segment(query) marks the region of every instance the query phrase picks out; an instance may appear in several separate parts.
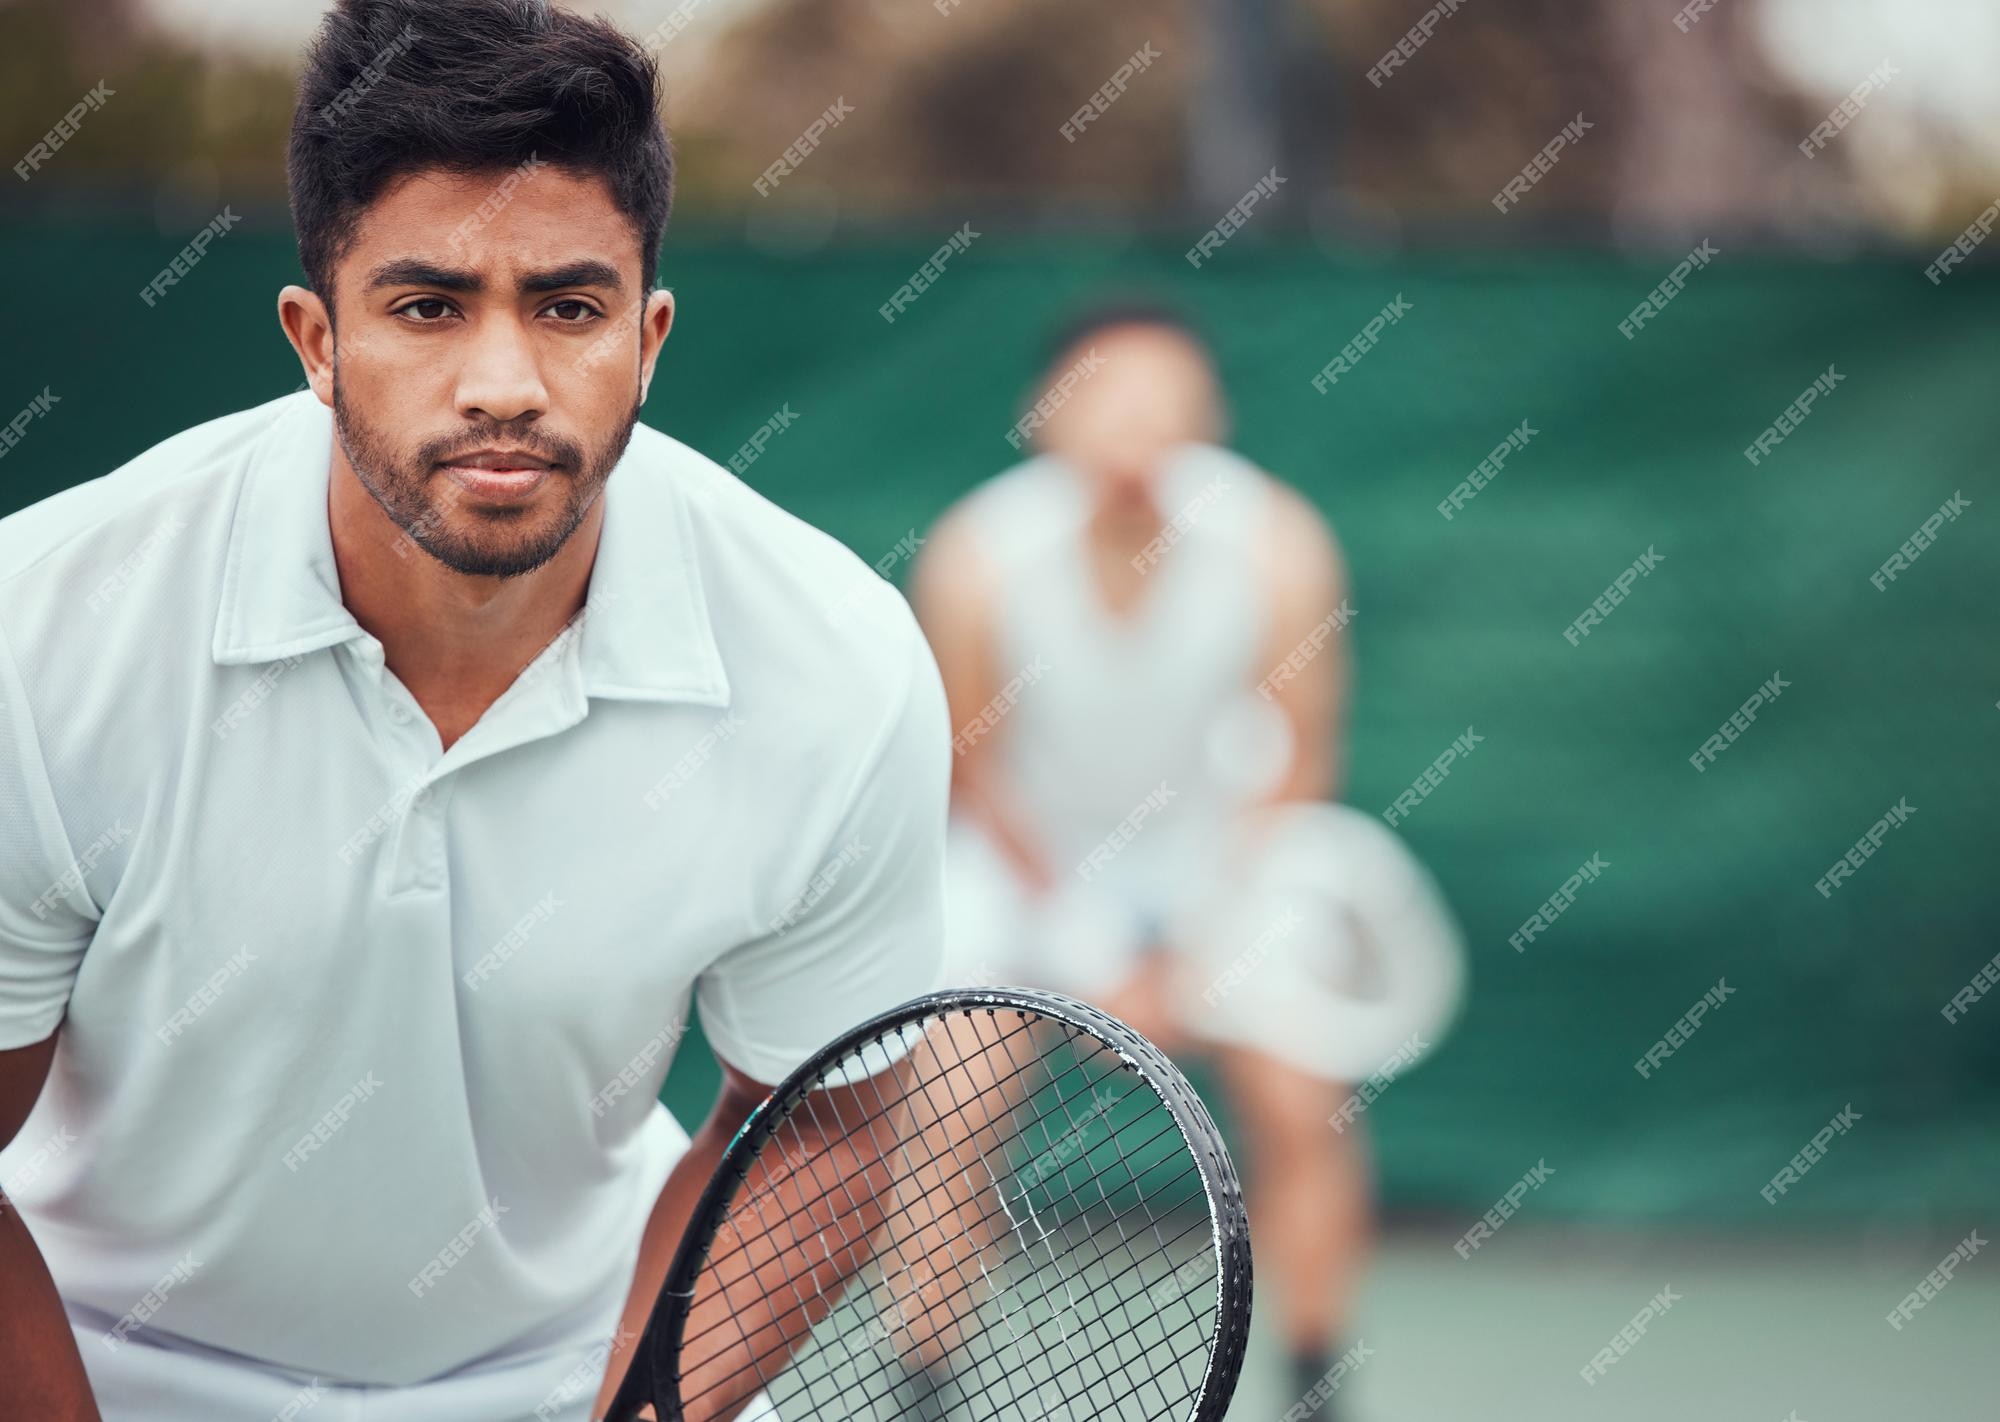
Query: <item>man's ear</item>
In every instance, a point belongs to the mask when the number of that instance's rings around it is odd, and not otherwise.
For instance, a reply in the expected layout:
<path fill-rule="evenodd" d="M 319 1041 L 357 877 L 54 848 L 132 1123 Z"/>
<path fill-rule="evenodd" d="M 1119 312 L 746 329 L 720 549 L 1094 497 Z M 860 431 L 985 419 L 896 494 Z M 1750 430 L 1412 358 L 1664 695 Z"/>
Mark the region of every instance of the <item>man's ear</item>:
<path fill-rule="evenodd" d="M 300 360 L 308 384 L 322 404 L 331 407 L 333 403 L 334 336 L 330 313 L 320 296 L 305 287 L 288 285 L 281 290 L 278 300 L 278 314 L 281 327 Z"/>
<path fill-rule="evenodd" d="M 676 309 L 673 293 L 669 289 L 660 288 L 650 294 L 640 324 L 642 345 L 641 388 L 640 404 L 643 404 L 649 390 L 660 350 L 671 329 Z"/>

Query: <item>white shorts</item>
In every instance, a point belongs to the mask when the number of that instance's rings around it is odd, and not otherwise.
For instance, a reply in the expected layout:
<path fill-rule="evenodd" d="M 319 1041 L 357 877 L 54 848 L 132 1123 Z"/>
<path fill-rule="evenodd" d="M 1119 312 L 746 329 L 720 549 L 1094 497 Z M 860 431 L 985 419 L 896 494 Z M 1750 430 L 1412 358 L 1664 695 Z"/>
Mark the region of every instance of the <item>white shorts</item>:
<path fill-rule="evenodd" d="M 102 1336 L 118 1321 L 71 1303 L 69 1315 L 104 1422 L 289 1422 L 296 1417 L 318 1422 L 588 1422 L 602 1378 L 610 1339 L 624 1300 L 604 1317 L 603 1331 L 596 1344 L 567 1343 L 484 1362 L 411 1387 L 340 1386 L 148 1329 L 139 1330 L 115 1352 L 106 1351 Z"/>
<path fill-rule="evenodd" d="M 1197 1041 L 1262 1049 L 1313 1075 L 1346 1083 L 1380 1071 L 1416 1035 L 1425 1051 L 1448 1024 L 1458 1004 L 1464 977 L 1462 940 L 1439 889 L 1397 836 L 1375 817 L 1342 805 L 1302 802 L 1261 811 L 1217 850 L 1168 865 L 1130 866 L 1114 885 L 1069 875 L 1041 897 L 1030 895 L 985 834 L 971 822 L 953 821 L 947 858 L 948 983 L 1019 983 L 1102 1001 L 1132 977 L 1149 947 L 1171 950 L 1173 1006 L 1181 1028 Z M 1149 851 L 1142 832 L 1121 854 L 1142 857 Z M 1130 885 L 1173 885 L 1135 892 Z"/>

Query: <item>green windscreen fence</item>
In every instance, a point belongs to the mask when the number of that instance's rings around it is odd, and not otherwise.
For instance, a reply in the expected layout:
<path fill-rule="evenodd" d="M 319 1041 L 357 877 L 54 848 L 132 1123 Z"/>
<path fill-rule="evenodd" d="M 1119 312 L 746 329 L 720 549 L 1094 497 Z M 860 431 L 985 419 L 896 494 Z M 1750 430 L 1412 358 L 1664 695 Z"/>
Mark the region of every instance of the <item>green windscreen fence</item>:
<path fill-rule="evenodd" d="M 1393 1206 L 1482 1211 L 1538 1163 L 1552 1172 L 1532 1198 L 1543 1216 L 1792 1224 L 1946 1224 L 1983 1218 L 2000 1178 L 2000 1000 L 1944 1011 L 2000 949 L 1994 801 L 2000 773 L 2000 661 L 1995 642 L 2000 272 L 1968 267 L 1933 286 L 1920 256 L 1829 265 L 1723 249 L 1629 340 L 1618 327 L 1677 260 L 1557 251 L 1333 259 L 1309 245 L 1238 239 L 1196 271 L 1181 240 L 1028 240 L 984 232 L 890 322 L 879 311 L 950 232 L 941 230 L 786 257 L 703 234 L 670 237 L 661 272 L 681 305 L 645 418 L 723 462 L 774 422 L 747 482 L 902 576 L 897 550 L 959 495 L 1015 458 L 1007 441 L 1052 322 L 1090 298 L 1145 290 L 1182 303 L 1213 335 L 1243 452 L 1303 489 L 1333 522 L 1352 567 L 1356 670 L 1346 798 L 1380 814 L 1460 737 L 1477 736 L 1398 827 L 1447 889 L 1473 952 L 1467 1010 L 1365 1113 Z M 186 239 L 103 224 L 0 230 L 8 340 L 0 354 L 0 421 L 47 389 L 61 399 L 0 461 L 0 507 L 12 509 L 110 468 L 177 429 L 296 389 L 301 378 L 272 315 L 276 289 L 297 273 L 287 234 L 272 226 L 235 229 L 152 308 L 137 295 Z M 1759 1193 L 1841 1111 L 1858 1118 L 1774 1205 Z M 684 1117 L 702 1113 L 714 1068 L 690 1049 L 667 1090 Z M 1511 432 L 1522 447 L 1448 520 L 1437 508 Z M 1399 296 L 1406 309 L 1321 392 L 1312 379 Z M 1519 952 L 1508 940 L 1592 860 L 1603 866 Z M 1718 983 L 1728 995 L 1644 1075 L 1635 1066 Z M 1774 677 L 1776 694 L 1697 771 L 1689 760 Z M 1912 811 L 1839 881 L 1815 886 L 1898 805 Z M 1635 564 L 1625 596 L 1573 643 L 1563 633 Z M 1821 391 L 1801 421 L 1784 413 L 1817 380 Z M 1870 582 L 1906 542 L 1905 566 Z"/>

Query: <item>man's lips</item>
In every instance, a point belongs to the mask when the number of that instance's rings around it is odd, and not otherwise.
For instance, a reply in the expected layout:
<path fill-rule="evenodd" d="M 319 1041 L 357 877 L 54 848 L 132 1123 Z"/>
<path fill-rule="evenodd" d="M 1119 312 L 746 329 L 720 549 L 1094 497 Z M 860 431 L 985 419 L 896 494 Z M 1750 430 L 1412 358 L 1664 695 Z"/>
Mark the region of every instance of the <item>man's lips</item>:
<path fill-rule="evenodd" d="M 533 494 L 557 467 L 546 460 L 524 451 L 486 449 L 452 457 L 440 465 L 442 471 L 468 493 L 486 500 L 500 502 L 520 501 Z"/>
<path fill-rule="evenodd" d="M 551 462 L 525 450 L 488 447 L 454 456 L 443 462 L 448 466 L 462 468 L 477 468 L 497 470 L 546 469 L 553 467 Z"/>

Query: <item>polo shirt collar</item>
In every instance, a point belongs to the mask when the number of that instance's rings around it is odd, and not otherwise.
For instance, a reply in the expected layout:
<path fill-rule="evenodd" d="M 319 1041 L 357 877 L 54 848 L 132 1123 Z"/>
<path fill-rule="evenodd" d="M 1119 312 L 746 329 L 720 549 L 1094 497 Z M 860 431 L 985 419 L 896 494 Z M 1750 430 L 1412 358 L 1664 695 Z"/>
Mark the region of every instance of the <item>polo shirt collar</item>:
<path fill-rule="evenodd" d="M 596 697 L 728 705 L 729 689 L 708 611 L 687 501 L 674 486 L 673 471 L 640 451 L 663 437 L 641 426 L 606 485 L 603 527 L 579 631 L 583 691 Z M 368 637 L 341 601 L 327 511 L 333 437 L 332 413 L 310 392 L 298 392 L 252 449 L 230 528 L 212 651 L 218 665 L 263 664 Z"/>

